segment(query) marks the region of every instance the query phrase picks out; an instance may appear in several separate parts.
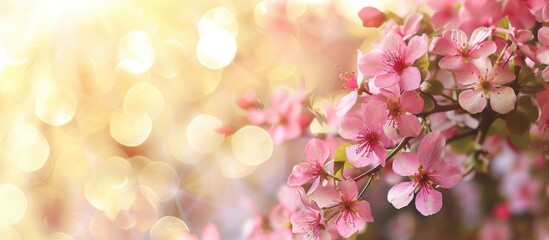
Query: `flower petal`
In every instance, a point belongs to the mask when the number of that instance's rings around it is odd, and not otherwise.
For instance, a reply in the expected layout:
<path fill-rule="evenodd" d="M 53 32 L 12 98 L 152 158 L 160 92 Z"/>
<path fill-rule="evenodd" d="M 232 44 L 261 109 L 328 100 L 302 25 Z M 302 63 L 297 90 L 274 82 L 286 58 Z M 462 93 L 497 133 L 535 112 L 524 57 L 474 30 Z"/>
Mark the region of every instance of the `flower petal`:
<path fill-rule="evenodd" d="M 386 115 L 387 108 L 386 104 L 383 102 L 375 101 L 371 101 L 366 104 L 363 111 L 364 111 L 364 121 L 365 125 L 373 127 L 377 127 L 377 126 L 385 124 L 387 120 L 387 113 Z"/>
<path fill-rule="evenodd" d="M 314 191 L 311 195 L 312 199 L 318 204 L 318 206 L 322 208 L 337 205 L 341 200 L 339 196 L 339 194 L 335 189 L 334 187 L 329 185 L 330 186 L 319 186 L 316 191 Z"/>
<path fill-rule="evenodd" d="M 404 41 L 401 36 L 397 33 L 393 31 L 389 31 L 385 36 L 381 42 L 382 46 L 381 46 L 384 51 L 392 52 L 393 53 L 397 53 L 406 48 Z"/>
<path fill-rule="evenodd" d="M 337 218 L 336 223 L 336 228 L 338 232 L 342 237 L 347 238 L 354 234 L 364 226 L 365 222 L 362 218 L 356 215 L 357 214 L 352 211 L 348 210 L 343 210 Z"/>
<path fill-rule="evenodd" d="M 439 65 L 442 69 L 454 71 L 462 69 L 466 64 L 462 56 L 445 56 L 447 57 L 443 57 L 439 62 Z"/>
<path fill-rule="evenodd" d="M 406 91 L 401 95 L 400 102 L 401 108 L 413 114 L 417 114 L 421 112 L 423 110 L 424 104 L 423 100 L 416 91 Z"/>
<path fill-rule="evenodd" d="M 336 116 L 338 117 L 342 117 L 347 113 L 348 113 L 351 108 L 356 104 L 358 98 L 358 94 L 357 91 L 351 91 L 350 93 L 341 98 L 336 108 Z"/>
<path fill-rule="evenodd" d="M 359 201 L 358 203 L 354 204 L 353 209 L 358 212 L 359 216 L 367 222 L 373 222 L 374 220 L 373 216 L 372 216 L 370 204 L 366 201 Z"/>
<path fill-rule="evenodd" d="M 476 29 L 475 29 L 472 34 L 469 41 L 469 46 L 473 47 L 474 46 L 483 41 L 488 37 L 491 35 L 491 29 L 486 27 L 480 27 Z"/>
<path fill-rule="evenodd" d="M 413 137 L 417 136 L 421 131 L 422 127 L 420 122 L 418 118 L 414 115 L 409 115 L 403 114 L 399 118 L 398 117 L 397 124 L 400 130 L 400 133 L 402 136 Z"/>
<path fill-rule="evenodd" d="M 498 68 L 496 69 L 494 69 L 495 73 L 493 80 L 493 82 L 499 85 L 502 85 L 510 82 L 514 80 L 515 80 L 516 76 L 509 71 L 504 69 Z"/>
<path fill-rule="evenodd" d="M 442 201 L 442 194 L 438 191 L 430 187 L 422 187 L 419 191 L 416 197 L 415 204 L 417 209 L 422 215 L 427 216 L 432 215 L 440 211 L 442 207 L 443 202 Z"/>
<path fill-rule="evenodd" d="M 479 82 L 479 79 L 477 74 L 475 74 L 474 67 L 470 67 L 472 68 L 468 68 L 464 69 L 456 74 L 456 82 L 462 86 L 467 87 L 475 83 Z"/>
<path fill-rule="evenodd" d="M 434 40 L 433 47 L 434 45 L 432 52 L 439 55 L 446 56 L 451 56 L 458 55 L 459 53 L 456 47 L 453 42 L 452 42 L 446 38 L 440 37 L 439 37 Z"/>
<path fill-rule="evenodd" d="M 360 131 L 364 126 L 363 120 L 359 119 L 361 118 L 348 116 L 343 118 L 340 124 L 338 131 L 339 134 L 342 138 L 350 140 L 355 140 L 357 137 Z"/>
<path fill-rule="evenodd" d="M 444 152 L 445 140 L 444 136 L 440 132 L 431 132 L 425 135 L 422 139 L 419 145 L 417 152 L 417 156 L 420 163 L 426 171 L 430 169 L 432 165 L 436 164 L 442 160 L 442 156 Z"/>
<path fill-rule="evenodd" d="M 292 172 L 288 178 L 287 184 L 292 187 L 296 186 L 300 186 L 309 182 L 314 178 L 317 177 L 311 170 L 317 167 L 309 162 L 303 162 L 299 164 L 298 164 L 293 167 Z"/>
<path fill-rule="evenodd" d="M 406 47 L 406 54 L 405 63 L 410 65 L 413 64 L 413 63 L 427 52 L 427 42 L 422 37 L 418 36 L 414 36 L 409 42 L 407 46 Z"/>
<path fill-rule="evenodd" d="M 467 90 L 460 93 L 458 101 L 459 101 L 460 106 L 464 108 L 468 112 L 473 114 L 481 112 L 486 106 L 486 100 L 484 95 L 482 91 L 472 90 Z"/>
<path fill-rule="evenodd" d="M 418 89 L 421 81 L 421 75 L 419 69 L 416 67 L 408 67 L 403 70 L 403 71 L 400 78 L 400 85 L 402 90 L 406 91 L 410 91 Z"/>
<path fill-rule="evenodd" d="M 339 183 L 339 192 L 345 196 L 346 196 L 346 199 L 352 200 L 357 199 L 358 195 L 358 189 L 355 181 L 342 181 L 340 182 Z"/>
<path fill-rule="evenodd" d="M 358 63 L 358 67 L 363 74 L 367 76 L 377 76 L 382 74 L 386 74 L 387 70 L 386 66 L 383 61 L 384 59 L 383 53 L 379 51 L 374 50 L 367 53 L 363 55 L 360 59 Z"/>
<path fill-rule="evenodd" d="M 457 164 L 450 162 L 443 162 L 440 164 L 438 164 L 432 167 L 431 170 L 432 171 L 429 175 L 429 179 L 433 180 L 437 184 L 438 184 L 443 188 L 450 188 L 456 185 L 461 181 L 462 177 L 462 171 Z"/>
<path fill-rule="evenodd" d="M 501 114 L 505 114 L 510 112 L 511 111 L 515 108 L 515 103 L 517 98 L 513 89 L 509 87 L 500 87 L 491 92 L 491 95 L 490 104 L 493 110 Z"/>
<path fill-rule="evenodd" d="M 321 166 L 323 166 L 325 162 L 330 155 L 330 150 L 328 146 L 324 141 L 318 139 L 312 138 L 314 139 L 309 140 L 305 148 L 306 158 L 307 160 L 315 163 Z"/>
<path fill-rule="evenodd" d="M 495 43 L 492 41 L 485 41 L 487 42 L 480 43 L 477 48 L 472 49 L 468 56 L 471 58 L 476 58 L 487 57 L 492 54 L 496 52 L 497 48 Z"/>
<path fill-rule="evenodd" d="M 381 88 L 386 88 L 392 86 L 400 81 L 401 77 L 396 73 L 389 73 L 387 74 L 379 75 L 374 79 L 374 83 L 376 87 Z"/>
<path fill-rule="evenodd" d="M 537 33 L 538 39 L 542 45 L 549 46 L 549 27 L 543 27 L 539 29 Z"/>
<path fill-rule="evenodd" d="M 292 225 L 292 232 L 297 233 L 306 233 L 312 230 L 312 227 L 309 222 L 315 219 L 310 214 L 299 211 L 297 211 L 292 214 L 290 218 L 290 221 Z"/>
<path fill-rule="evenodd" d="M 381 166 L 384 167 L 386 163 L 386 157 L 387 153 L 386 149 L 382 146 L 380 145 L 376 145 L 374 148 L 374 153 L 376 153 L 372 155 L 375 155 L 371 157 L 375 158 L 373 160 L 375 161 L 376 159 L 380 161 Z"/>
<path fill-rule="evenodd" d="M 363 153 L 358 151 L 359 144 L 355 144 L 347 147 L 346 150 L 347 157 L 349 161 L 353 166 L 358 168 L 360 167 L 364 167 L 375 162 L 379 160 L 375 154 L 370 154 L 370 156 L 368 156 L 364 154 L 366 156 L 363 156 Z"/>
<path fill-rule="evenodd" d="M 467 35 L 461 30 L 452 30 L 451 33 L 450 37 L 454 44 L 457 48 L 462 48 L 466 47 L 468 43 L 467 40 Z"/>
<path fill-rule="evenodd" d="M 392 167 L 393 171 L 399 175 L 402 176 L 414 176 L 417 172 L 418 174 L 418 169 L 420 164 L 418 159 L 416 155 L 413 153 L 408 152 L 404 152 L 399 155 L 398 156 L 394 161 Z"/>
<path fill-rule="evenodd" d="M 388 200 L 395 208 L 400 209 L 406 206 L 410 203 L 413 198 L 416 185 L 415 182 L 401 182 L 396 184 L 389 190 L 387 198 Z"/>

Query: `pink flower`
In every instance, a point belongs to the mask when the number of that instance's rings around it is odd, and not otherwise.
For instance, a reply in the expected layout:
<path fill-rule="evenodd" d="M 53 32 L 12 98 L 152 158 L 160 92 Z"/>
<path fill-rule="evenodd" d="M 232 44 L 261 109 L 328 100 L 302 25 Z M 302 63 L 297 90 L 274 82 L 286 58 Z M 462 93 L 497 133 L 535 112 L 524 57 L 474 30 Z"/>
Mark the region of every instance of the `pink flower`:
<path fill-rule="evenodd" d="M 412 64 L 427 52 L 427 42 L 426 37 L 415 36 L 406 44 L 403 39 L 398 33 L 391 31 L 385 36 L 379 49 L 373 50 L 366 54 L 360 59 L 359 64 L 360 71 L 365 75 L 371 76 L 375 76 L 375 85 L 380 88 L 390 87 L 398 82 L 402 90 L 409 91 L 419 88 L 421 77 L 419 69 Z"/>
<path fill-rule="evenodd" d="M 272 126 L 270 127 L 269 132 L 275 143 L 279 145 L 285 141 L 300 137 L 304 130 L 312 120 L 312 116 L 304 112 L 302 104 L 305 96 L 301 91 L 294 95 L 283 89 L 280 89 L 275 91 L 270 100 L 270 106 L 263 109 L 251 109 L 248 113 L 248 119 L 251 123 L 260 125 L 265 124 Z"/>
<path fill-rule="evenodd" d="M 444 56 L 439 62 L 439 66 L 443 69 L 454 71 L 463 69 L 469 61 L 480 58 L 485 58 L 496 52 L 496 44 L 492 41 L 483 41 L 491 35 L 491 29 L 484 27 L 476 29 L 472 34 L 470 39 L 467 41 L 467 35 L 462 30 L 456 30 L 446 31 L 443 35 L 443 37 L 435 38 L 433 52 L 434 53 Z"/>
<path fill-rule="evenodd" d="M 358 68 L 358 63 L 362 57 L 362 54 L 360 50 L 357 50 L 357 66 L 356 73 L 345 73 L 339 76 L 344 82 L 343 88 L 351 92 L 341 98 L 336 108 L 336 115 L 339 117 L 343 117 L 356 103 L 359 98 L 358 92 L 355 90 L 360 87 L 364 79 L 364 75 L 360 71 Z"/>
<path fill-rule="evenodd" d="M 362 21 L 364 27 L 371 27 L 376 28 L 382 25 L 385 19 L 385 14 L 377 9 L 373 7 L 365 7 L 359 11 L 358 14 L 359 17 Z"/>
<path fill-rule="evenodd" d="M 387 114 L 389 122 L 392 127 L 398 127 L 402 136 L 408 136 L 413 137 L 418 135 L 421 131 L 421 124 L 418 118 L 412 114 L 417 114 L 422 111 L 424 103 L 422 99 L 416 91 L 406 91 L 401 94 L 398 86 L 386 90 L 382 90 L 380 96 L 381 100 L 387 104 Z"/>
<path fill-rule="evenodd" d="M 346 238 L 352 235 L 365 226 L 366 222 L 373 222 L 374 220 L 371 211 L 370 204 L 366 201 L 358 200 L 358 190 L 355 181 L 343 181 L 338 183 L 340 188 L 336 189 L 332 186 L 319 188 L 312 195 L 320 207 L 328 209 L 324 214 L 328 218 L 329 224 L 335 224 L 337 230 L 340 235 Z"/>
<path fill-rule="evenodd" d="M 288 186 L 300 186 L 304 184 L 308 183 L 312 181 L 313 183 L 309 191 L 312 192 L 316 189 L 320 182 L 324 170 L 323 168 L 326 161 L 330 155 L 330 150 L 328 145 L 324 141 L 316 139 L 311 139 L 307 144 L 305 149 L 306 157 L 306 161 L 295 166 L 294 166 L 291 174 L 288 179 Z"/>
<path fill-rule="evenodd" d="M 548 22 L 549 20 L 549 2 L 545 0 L 527 0 L 528 5 L 531 10 L 533 11 L 537 21 L 542 22 Z"/>
<path fill-rule="evenodd" d="M 299 194 L 305 211 L 297 211 L 291 215 L 292 232 L 298 234 L 298 239 L 313 239 L 318 240 L 321 236 L 325 227 L 323 212 L 322 210 L 315 201 L 309 201 L 305 195 L 303 188 L 298 188 L 297 190 Z"/>
<path fill-rule="evenodd" d="M 383 126 L 387 120 L 387 108 L 385 104 L 374 101 L 370 101 L 370 102 L 363 104 L 356 115 L 350 114 L 343 118 L 340 124 L 339 133 L 342 138 L 354 141 L 357 143 L 346 148 L 347 157 L 352 164 L 356 167 L 363 167 L 375 162 L 380 162 L 384 167 L 385 163 L 386 151 L 385 146 L 390 146 L 390 141 L 383 131 Z"/>
<path fill-rule="evenodd" d="M 391 31 L 393 31 L 401 36 L 405 40 L 414 35 L 418 32 L 420 23 L 423 18 L 423 15 L 419 13 L 414 13 L 405 18 L 403 25 L 399 25 L 395 20 L 391 19 L 389 20 L 383 29 L 382 33 L 386 34 Z"/>
<path fill-rule="evenodd" d="M 461 170 L 456 164 L 443 161 L 442 158 L 444 152 L 445 142 L 444 138 L 440 132 L 432 132 L 424 136 L 418 147 L 417 155 L 412 153 L 401 153 L 395 160 L 393 164 L 393 171 L 402 176 L 410 176 L 411 182 L 399 182 L 391 188 L 388 193 L 388 201 L 392 203 L 395 208 L 399 209 L 408 205 L 411 201 L 415 193 L 417 193 L 415 204 L 417 209 L 422 215 L 427 216 L 437 213 L 442 208 L 442 194 L 434 188 L 439 187 L 450 188 L 456 185 L 461 179 Z"/>
<path fill-rule="evenodd" d="M 502 85 L 512 81 L 515 79 L 515 75 L 510 72 L 499 67 L 493 69 L 491 63 L 488 59 L 479 59 L 473 62 L 475 66 L 464 70 L 458 73 L 456 77 L 457 82 L 468 89 L 460 93 L 458 101 L 461 106 L 470 113 L 477 113 L 482 111 L 485 107 L 488 99 L 493 110 L 504 115 L 514 109 L 516 100 L 516 96 L 514 90 L 510 87 Z"/>

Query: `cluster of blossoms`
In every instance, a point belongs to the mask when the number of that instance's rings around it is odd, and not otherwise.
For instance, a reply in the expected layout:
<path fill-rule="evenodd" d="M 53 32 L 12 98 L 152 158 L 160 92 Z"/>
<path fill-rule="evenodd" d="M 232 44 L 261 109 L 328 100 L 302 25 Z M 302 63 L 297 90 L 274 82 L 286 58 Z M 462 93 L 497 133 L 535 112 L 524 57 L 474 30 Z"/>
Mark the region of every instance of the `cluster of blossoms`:
<path fill-rule="evenodd" d="M 533 168 L 545 166 L 549 151 L 548 133 L 549 125 L 549 85 L 545 82 L 549 77 L 549 1 L 533 0 L 427 0 L 426 4 L 434 10 L 434 15 L 414 13 L 402 18 L 391 12 L 384 13 L 368 6 L 358 13 L 365 27 L 380 27 L 383 36 L 381 42 L 364 54 L 358 51 L 356 72 L 340 74 L 346 96 L 340 98 L 334 113 L 324 117 L 334 128 L 333 132 L 310 139 L 305 148 L 305 161 L 294 166 L 277 206 L 266 221 L 258 221 L 249 234 L 249 239 L 308 239 L 353 238 L 376 218 L 367 200 L 369 186 L 384 176 L 401 176 L 386 193 L 386 198 L 397 210 L 406 206 L 415 198 L 415 207 L 421 215 L 430 216 L 442 210 L 444 189 L 453 188 L 460 183 L 466 184 L 476 174 L 483 174 L 491 170 L 496 177 L 503 178 L 500 191 L 507 201 L 500 204 L 480 235 L 490 239 L 496 230 L 508 234 L 508 229 L 501 230 L 510 215 L 536 210 L 533 201 L 541 191 L 542 181 L 531 174 Z M 305 95 L 300 92 L 293 95 L 284 90 L 274 92 L 269 107 L 262 106 L 251 93 L 237 103 L 249 112 L 247 118 L 251 124 L 267 126 L 277 145 L 303 136 L 315 113 L 305 111 Z M 333 147 L 334 138 L 344 143 Z"/>

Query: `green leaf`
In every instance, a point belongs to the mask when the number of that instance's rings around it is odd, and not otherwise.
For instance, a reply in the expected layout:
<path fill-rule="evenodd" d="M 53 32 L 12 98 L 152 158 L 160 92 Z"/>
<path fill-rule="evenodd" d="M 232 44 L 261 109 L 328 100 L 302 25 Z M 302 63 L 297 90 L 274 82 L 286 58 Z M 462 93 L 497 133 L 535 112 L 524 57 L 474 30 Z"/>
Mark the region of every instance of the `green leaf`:
<path fill-rule="evenodd" d="M 509 113 L 505 116 L 505 120 L 507 127 L 510 132 L 514 134 L 521 135 L 526 132 L 529 128 L 530 126 L 530 122 L 528 116 L 524 113 L 518 110 L 519 109 L 515 109 Z"/>
<path fill-rule="evenodd" d="M 527 132 L 521 135 L 513 134 L 509 134 L 509 138 L 512 144 L 518 147 L 523 149 L 532 145 L 531 144 L 530 134 Z"/>
<path fill-rule="evenodd" d="M 528 83 L 536 80 L 536 75 L 531 71 L 534 71 L 530 68 L 526 66 L 522 66 L 520 70 L 518 76 L 518 82 L 521 86 Z"/>
<path fill-rule="evenodd" d="M 414 66 L 418 67 L 419 71 L 420 69 L 421 78 L 424 79 L 425 79 L 429 69 L 430 62 L 428 56 L 428 54 L 424 54 L 423 56 L 418 59 L 414 62 Z"/>
<path fill-rule="evenodd" d="M 442 93 L 444 89 L 444 87 L 442 83 L 438 80 L 434 79 L 432 79 L 425 82 L 430 85 L 429 86 L 427 93 L 429 93 L 433 95 L 438 95 Z"/>
<path fill-rule="evenodd" d="M 457 140 L 450 143 L 450 146 L 453 152 L 457 154 L 467 154 L 472 152 L 475 151 L 475 136 L 469 136 Z"/>
<path fill-rule="evenodd" d="M 435 103 L 433 102 L 432 98 L 429 97 L 428 94 L 421 92 L 420 93 L 420 97 L 423 99 L 424 103 L 424 107 L 422 112 L 428 112 L 432 111 L 435 107 Z"/>
<path fill-rule="evenodd" d="M 517 109 L 525 114 L 528 118 L 531 124 L 532 123 L 533 123 L 538 119 L 539 113 L 538 109 L 534 104 L 531 97 L 527 96 L 522 96 L 518 99 L 517 104 Z"/>
<path fill-rule="evenodd" d="M 510 29 L 511 25 L 509 21 L 509 20 L 508 16 L 505 16 L 505 17 L 501 19 L 499 23 L 499 27 L 505 29 Z M 505 40 L 508 40 L 508 35 L 502 32 L 497 32 L 497 36 Z"/>
<path fill-rule="evenodd" d="M 334 175 L 337 177 L 341 177 L 344 170 L 348 168 L 352 167 L 352 165 L 348 160 L 346 154 L 346 148 L 351 145 L 350 143 L 346 143 L 341 145 L 335 150 L 334 157 Z"/>

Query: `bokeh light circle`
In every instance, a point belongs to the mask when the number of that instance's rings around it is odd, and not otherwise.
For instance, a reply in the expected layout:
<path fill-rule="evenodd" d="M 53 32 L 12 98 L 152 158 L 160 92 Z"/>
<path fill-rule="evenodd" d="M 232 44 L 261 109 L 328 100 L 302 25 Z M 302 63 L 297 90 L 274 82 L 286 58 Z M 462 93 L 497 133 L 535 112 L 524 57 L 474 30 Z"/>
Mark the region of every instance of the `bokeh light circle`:
<path fill-rule="evenodd" d="M 215 151 L 223 141 L 224 135 L 216 132 L 216 129 L 222 127 L 223 123 L 218 119 L 210 115 L 198 115 L 191 120 L 187 126 L 186 131 L 187 142 L 192 149 L 200 153 L 209 153 Z"/>
<path fill-rule="evenodd" d="M 236 159 L 240 162 L 247 165 L 258 165 L 269 159 L 273 152 L 273 142 L 268 132 L 261 128 L 256 126 L 245 126 L 237 131 L 232 137 L 231 142 L 233 153 Z"/>
<path fill-rule="evenodd" d="M 35 107 L 35 111 L 38 117 L 44 122 L 53 126 L 60 126 L 66 124 L 71 121 L 74 116 L 77 108 L 77 100 L 75 95 L 69 90 L 64 88 L 58 89 L 51 89 L 43 91 L 38 94 Z"/>
<path fill-rule="evenodd" d="M 172 199 L 176 194 L 178 190 L 179 182 L 179 178 L 174 168 L 168 164 L 164 162 L 158 161 L 152 161 L 145 166 L 141 171 L 138 180 L 141 192 L 145 197 L 153 202 L 163 202 Z"/>
<path fill-rule="evenodd" d="M 49 157 L 50 151 L 49 143 L 39 130 L 35 127 L 29 124 L 20 124 L 13 127 L 13 128 L 7 137 L 6 146 L 7 148 L 5 153 L 8 159 L 17 165 L 20 170 L 27 172 L 33 172 L 43 167 Z"/>
<path fill-rule="evenodd" d="M 131 113 L 124 111 L 114 111 L 111 116 L 110 125 L 110 132 L 112 137 L 118 142 L 123 145 L 132 147 L 137 146 L 143 143 L 148 137 L 151 131 L 152 127 L 152 121 L 148 114 L 144 111 L 132 112 Z"/>
<path fill-rule="evenodd" d="M 0 225 L 9 225 L 17 223 L 24 215 L 27 210 L 27 199 L 24 193 L 17 187 L 13 185 L 9 184 L 0 185 L 0 199 L 3 206 L 0 210 Z"/>
<path fill-rule="evenodd" d="M 228 30 L 221 28 L 217 28 L 205 32 L 201 35 L 198 43 L 196 48 L 196 52 L 199 62 L 206 67 L 213 69 L 221 69 L 225 67 L 230 64 L 233 60 L 237 52 L 237 45 L 235 40 L 232 34 Z"/>
<path fill-rule="evenodd" d="M 18 231 L 14 229 L 11 227 L 3 225 L 0 225 L 0 239 L 5 240 L 20 240 L 22 239 Z"/>
<path fill-rule="evenodd" d="M 189 232 L 188 226 L 180 219 L 176 217 L 170 216 L 165 216 L 157 221 L 151 229 L 150 232 L 150 240 L 178 240 L 183 238 L 184 234 Z"/>

